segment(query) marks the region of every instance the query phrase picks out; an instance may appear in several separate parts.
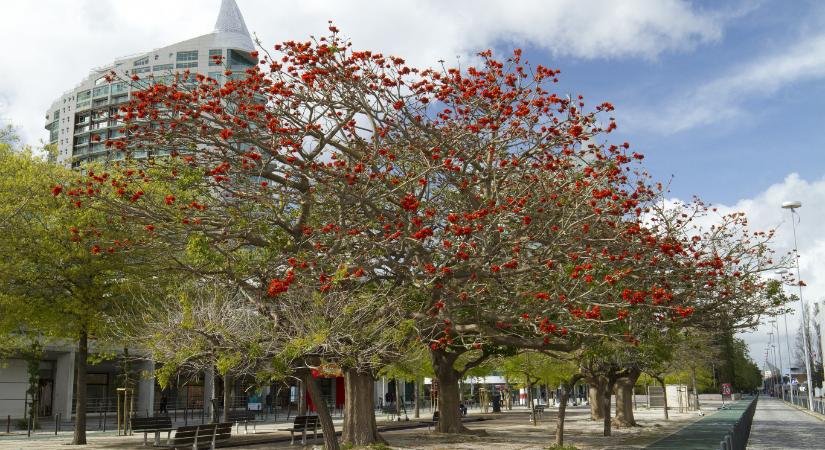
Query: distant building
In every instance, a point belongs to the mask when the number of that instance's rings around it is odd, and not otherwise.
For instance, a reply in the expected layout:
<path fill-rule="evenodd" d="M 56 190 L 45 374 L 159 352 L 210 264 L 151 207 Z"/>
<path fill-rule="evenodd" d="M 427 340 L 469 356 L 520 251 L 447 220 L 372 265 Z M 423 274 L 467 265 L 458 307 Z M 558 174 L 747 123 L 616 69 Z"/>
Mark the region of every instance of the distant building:
<path fill-rule="evenodd" d="M 187 70 L 221 80 L 226 67 L 241 73 L 258 62 L 248 54 L 255 48 L 239 8 L 234 0 L 222 0 L 214 30 L 207 34 L 142 53 L 117 59 L 112 63 L 95 69 L 77 85 L 54 101 L 46 114 L 49 142 L 57 146 L 56 161 L 68 167 L 78 167 L 86 162 L 119 160 L 125 156 L 105 149 L 103 142 L 107 139 L 117 137 L 121 122 L 114 118 L 120 105 L 128 101 L 134 86 L 128 81 L 109 82 L 103 77 L 114 71 L 121 80 L 129 80 L 134 74 L 143 79 L 152 76 L 156 82 L 167 82 L 177 74 Z M 73 343 L 47 345 L 40 366 L 40 379 L 38 416 L 52 416 L 59 414 L 65 419 L 72 417 L 74 404 L 75 351 Z M 153 378 L 154 364 L 148 361 L 133 363 L 133 371 L 151 375 L 136 381 L 135 411 L 142 415 L 156 411 L 162 395 L 172 396 L 169 403 L 186 403 L 187 408 L 203 407 L 204 399 L 208 403 L 215 389 L 213 374 L 203 374 L 194 382 L 163 394 L 159 393 Z M 0 417 L 23 418 L 27 398 L 28 378 L 26 362 L 18 357 L 0 361 Z M 113 411 L 116 403 L 115 389 L 122 372 L 122 359 L 118 355 L 114 359 L 89 366 L 88 398 L 89 413 Z M 220 54 L 222 60 L 219 65 L 212 57 Z M 134 157 L 150 156 L 144 153 Z"/>
<path fill-rule="evenodd" d="M 151 75 L 157 82 L 166 82 L 186 70 L 221 80 L 226 67 L 243 75 L 244 69 L 258 62 L 248 54 L 255 48 L 239 8 L 234 0 L 223 0 L 213 32 L 146 52 L 117 59 L 112 63 L 92 70 L 90 74 L 76 86 L 54 101 L 46 114 L 46 128 L 49 132 L 48 142 L 57 146 L 56 158 L 58 163 L 75 168 L 87 162 L 112 161 L 123 159 L 122 152 L 110 151 L 103 144 L 104 140 L 117 137 L 122 122 L 115 119 L 119 105 L 128 101 L 133 87 L 130 81 L 107 82 L 105 76 L 113 71 L 123 80 L 128 80 L 135 74 L 144 79 Z M 145 152 L 132 155 L 137 158 L 151 156 Z M 223 58 L 220 64 L 212 58 L 218 55 Z M 169 150 L 156 150 L 161 155 Z"/>

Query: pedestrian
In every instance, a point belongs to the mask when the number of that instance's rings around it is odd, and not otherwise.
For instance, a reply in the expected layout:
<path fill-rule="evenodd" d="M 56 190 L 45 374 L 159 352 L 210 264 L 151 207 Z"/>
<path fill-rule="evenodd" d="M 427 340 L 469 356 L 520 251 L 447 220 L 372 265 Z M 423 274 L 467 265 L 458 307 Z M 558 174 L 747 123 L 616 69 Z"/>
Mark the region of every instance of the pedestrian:
<path fill-rule="evenodd" d="M 168 400 L 166 396 L 166 394 L 163 394 L 160 400 L 159 409 L 159 413 L 168 415 L 167 406 Z"/>

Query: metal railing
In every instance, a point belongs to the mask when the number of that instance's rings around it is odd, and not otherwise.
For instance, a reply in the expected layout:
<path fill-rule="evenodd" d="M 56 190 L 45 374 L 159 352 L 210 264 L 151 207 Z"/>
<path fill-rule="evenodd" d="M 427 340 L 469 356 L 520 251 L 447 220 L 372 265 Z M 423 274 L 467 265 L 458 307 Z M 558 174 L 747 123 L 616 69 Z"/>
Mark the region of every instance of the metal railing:
<path fill-rule="evenodd" d="M 783 399 L 785 402 L 790 403 L 803 408 L 808 409 L 808 399 L 804 392 L 796 394 L 792 397 L 786 392 Z M 813 402 L 813 406 L 810 410 L 817 413 L 825 415 L 825 399 L 821 398 L 814 398 Z"/>
<path fill-rule="evenodd" d="M 720 443 L 719 450 L 746 450 L 754 414 L 758 399 L 758 394 L 751 402 L 729 432 L 724 437 Z"/>

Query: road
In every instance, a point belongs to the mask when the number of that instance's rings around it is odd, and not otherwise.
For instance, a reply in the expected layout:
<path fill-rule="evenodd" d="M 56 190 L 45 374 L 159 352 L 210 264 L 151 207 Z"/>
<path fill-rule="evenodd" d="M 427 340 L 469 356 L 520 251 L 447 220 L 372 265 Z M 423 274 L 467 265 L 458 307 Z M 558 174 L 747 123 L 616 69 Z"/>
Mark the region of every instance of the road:
<path fill-rule="evenodd" d="M 825 448 L 825 421 L 797 409 L 784 403 L 780 400 L 763 397 L 758 401 L 747 449 L 761 450 L 768 449 L 820 449 Z"/>

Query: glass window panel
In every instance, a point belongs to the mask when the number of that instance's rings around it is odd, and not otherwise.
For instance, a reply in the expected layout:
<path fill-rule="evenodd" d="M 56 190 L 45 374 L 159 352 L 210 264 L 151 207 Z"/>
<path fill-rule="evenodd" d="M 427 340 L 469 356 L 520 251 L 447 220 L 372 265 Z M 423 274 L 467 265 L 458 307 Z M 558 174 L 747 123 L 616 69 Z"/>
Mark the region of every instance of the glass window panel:
<path fill-rule="evenodd" d="M 187 51 L 177 52 L 176 60 L 180 62 L 181 61 L 196 61 L 198 58 L 198 51 L 196 50 L 194 51 Z"/>

